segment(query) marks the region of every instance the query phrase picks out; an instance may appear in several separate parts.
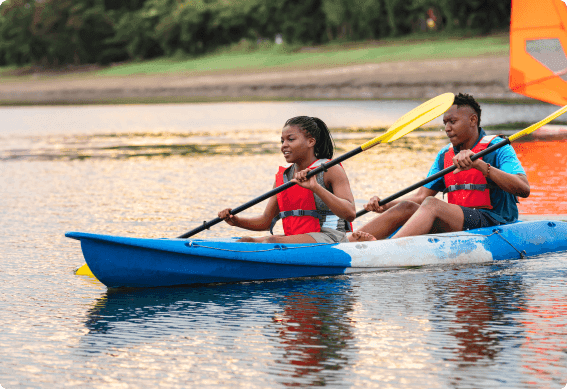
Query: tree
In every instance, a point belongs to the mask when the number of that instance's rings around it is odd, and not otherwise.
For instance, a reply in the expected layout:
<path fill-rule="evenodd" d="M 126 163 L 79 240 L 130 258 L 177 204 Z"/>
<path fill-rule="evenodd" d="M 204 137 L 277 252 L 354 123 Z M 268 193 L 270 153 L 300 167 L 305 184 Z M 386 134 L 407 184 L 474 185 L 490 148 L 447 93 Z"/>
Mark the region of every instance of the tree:
<path fill-rule="evenodd" d="M 376 38 L 380 37 L 380 26 L 384 21 L 382 13 L 382 3 L 378 0 L 361 0 L 356 2 L 345 0 L 323 0 L 322 5 L 322 9 L 326 17 L 327 29 L 327 36 L 329 41 L 337 38 L 342 40 L 347 39 L 352 40 L 356 40 Z"/>
<path fill-rule="evenodd" d="M 285 40 L 290 43 L 309 44 L 317 44 L 323 42 L 326 36 L 326 24 L 325 15 L 321 6 L 321 0 L 281 0 L 281 6 L 280 10 L 281 20 L 281 28 Z"/>
<path fill-rule="evenodd" d="M 35 43 L 35 38 L 28 27 L 31 25 L 34 12 L 35 1 L 31 0 L 6 0 L 0 7 L 0 60 L 3 64 L 18 65 L 19 66 L 32 62 L 32 48 Z"/>

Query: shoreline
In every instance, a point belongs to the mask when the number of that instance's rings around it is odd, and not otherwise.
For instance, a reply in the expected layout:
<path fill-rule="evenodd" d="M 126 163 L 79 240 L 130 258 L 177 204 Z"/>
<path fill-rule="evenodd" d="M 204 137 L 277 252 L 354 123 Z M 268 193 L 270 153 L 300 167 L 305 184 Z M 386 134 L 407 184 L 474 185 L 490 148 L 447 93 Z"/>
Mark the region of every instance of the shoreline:
<path fill-rule="evenodd" d="M 508 87 L 509 56 L 482 56 L 484 57 L 400 62 L 391 62 L 302 70 L 273 70 L 261 72 L 222 72 L 205 75 L 194 75 L 181 73 L 149 75 L 115 76 L 104 76 L 82 73 L 59 76 L 35 76 L 20 80 L 13 78 L 0 82 L 0 106 L 112 104 L 209 102 L 232 101 L 345 100 L 417 100 L 428 99 L 449 91 L 455 93 L 461 92 L 471 94 L 481 101 L 498 101 L 512 103 L 529 103 L 533 100 L 510 91 Z"/>

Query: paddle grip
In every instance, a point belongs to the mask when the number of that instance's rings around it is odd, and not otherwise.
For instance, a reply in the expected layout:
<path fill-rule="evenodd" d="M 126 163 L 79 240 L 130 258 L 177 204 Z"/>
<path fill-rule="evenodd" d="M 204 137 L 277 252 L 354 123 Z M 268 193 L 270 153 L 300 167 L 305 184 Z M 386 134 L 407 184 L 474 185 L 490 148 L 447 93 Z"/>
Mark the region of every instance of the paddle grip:
<path fill-rule="evenodd" d="M 246 203 L 231 210 L 230 214 L 235 215 L 279 193 L 296 184 L 293 182 L 287 182 L 287 183 L 275 188 L 264 194 Z M 353 156 L 358 154 L 364 150 L 360 147 L 357 148 L 338 157 L 310 171 L 307 175 L 308 178 L 328 169 L 328 168 L 338 164 Z M 198 227 L 178 237 L 181 239 L 185 239 L 190 237 L 223 221 L 224 220 L 218 217 L 210 221 L 205 222 Z"/>
<path fill-rule="evenodd" d="M 457 168 L 456 164 L 442 170 L 437 173 L 422 180 L 390 196 L 379 201 L 380 206 L 384 205 L 416 189 L 445 175 L 451 172 Z M 511 142 L 508 138 L 475 154 L 471 158 L 471 162 L 486 155 L 491 152 L 511 143 Z M 359 217 L 369 212 L 364 209 L 356 213 L 356 217 Z"/>

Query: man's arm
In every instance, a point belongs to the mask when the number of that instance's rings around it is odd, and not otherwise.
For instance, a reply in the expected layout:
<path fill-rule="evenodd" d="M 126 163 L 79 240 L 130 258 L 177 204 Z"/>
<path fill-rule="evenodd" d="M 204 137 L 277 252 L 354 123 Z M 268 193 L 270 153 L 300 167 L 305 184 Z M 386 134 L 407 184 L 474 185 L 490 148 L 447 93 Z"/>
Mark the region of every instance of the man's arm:
<path fill-rule="evenodd" d="M 527 198 L 530 194 L 530 186 L 525 174 L 519 173 L 514 174 L 506 172 L 494 166 L 492 166 L 480 159 L 476 159 L 475 161 L 471 161 L 470 157 L 475 154 L 470 150 L 462 150 L 453 158 L 453 162 L 459 167 L 453 172 L 456 173 L 473 168 L 478 170 L 486 177 L 492 181 L 501 189 L 516 196 Z M 517 165 L 522 172 L 523 170 L 517 158 L 514 157 L 515 161 L 506 161 L 505 164 L 512 166 Z"/>
<path fill-rule="evenodd" d="M 483 173 L 483 175 L 493 181 L 498 187 L 507 192 L 519 197 L 526 198 L 530 195 L 530 186 L 527 177 L 523 174 L 510 174 L 492 166 L 481 160 L 477 160 L 474 162 L 479 162 L 475 168 Z"/>

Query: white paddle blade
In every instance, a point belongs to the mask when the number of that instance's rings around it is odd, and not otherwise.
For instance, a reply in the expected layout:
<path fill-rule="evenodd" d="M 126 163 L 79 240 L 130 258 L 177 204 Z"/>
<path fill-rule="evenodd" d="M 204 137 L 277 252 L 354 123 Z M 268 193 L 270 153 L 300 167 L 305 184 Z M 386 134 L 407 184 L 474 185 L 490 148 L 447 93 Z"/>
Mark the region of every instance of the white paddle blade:
<path fill-rule="evenodd" d="M 530 133 L 534 131 L 565 113 L 567 112 L 567 104 L 544 119 L 509 137 L 509 139 L 511 142 Z"/>

